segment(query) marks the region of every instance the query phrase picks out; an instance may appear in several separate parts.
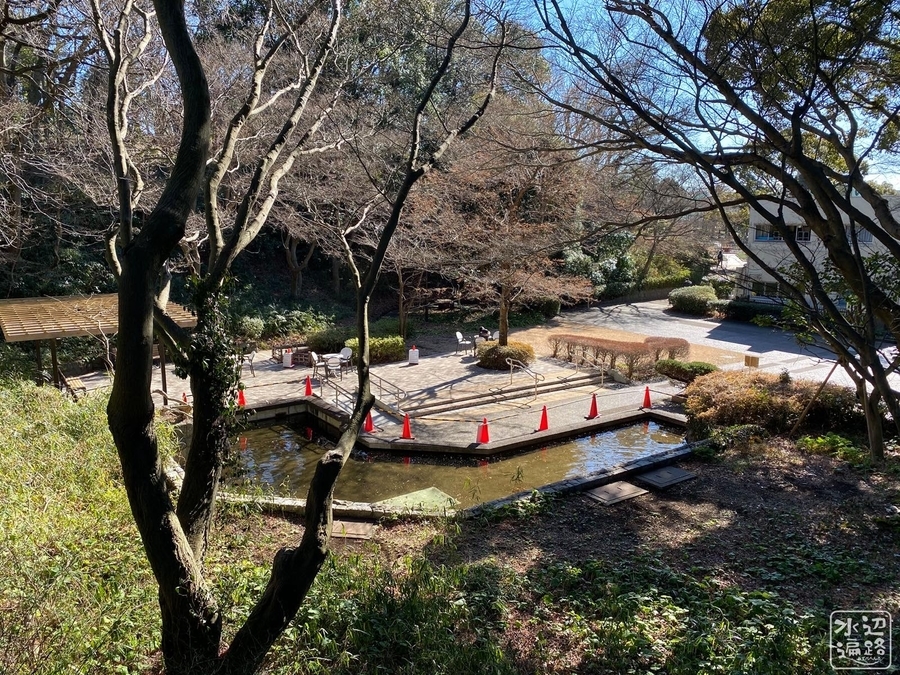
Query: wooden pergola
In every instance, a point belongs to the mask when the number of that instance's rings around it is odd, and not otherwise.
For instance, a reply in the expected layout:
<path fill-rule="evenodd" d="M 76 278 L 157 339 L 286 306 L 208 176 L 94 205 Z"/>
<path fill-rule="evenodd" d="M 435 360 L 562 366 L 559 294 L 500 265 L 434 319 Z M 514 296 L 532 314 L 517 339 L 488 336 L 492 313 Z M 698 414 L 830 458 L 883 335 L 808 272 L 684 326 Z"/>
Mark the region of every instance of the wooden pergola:
<path fill-rule="evenodd" d="M 43 297 L 0 300 L 0 329 L 6 342 L 36 341 L 37 347 L 38 369 L 42 369 L 40 350 L 41 342 L 49 340 L 54 381 L 58 387 L 61 381 L 57 355 L 57 342 L 59 338 L 72 337 L 113 335 L 118 332 L 118 294 L 99 294 L 86 296 Z M 169 305 L 166 312 L 181 327 L 189 328 L 196 326 L 196 316 L 177 305 Z M 159 352 L 163 374 L 163 389 L 165 392 L 165 353 L 161 343 Z"/>

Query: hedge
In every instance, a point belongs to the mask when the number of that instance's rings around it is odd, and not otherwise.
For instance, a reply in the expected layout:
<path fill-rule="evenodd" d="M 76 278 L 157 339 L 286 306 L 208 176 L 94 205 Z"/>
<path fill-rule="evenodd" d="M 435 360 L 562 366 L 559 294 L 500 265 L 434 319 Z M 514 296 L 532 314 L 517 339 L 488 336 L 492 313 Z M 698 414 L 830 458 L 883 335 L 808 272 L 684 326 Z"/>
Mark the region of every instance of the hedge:
<path fill-rule="evenodd" d="M 675 310 L 690 314 L 701 315 L 706 315 L 710 310 L 710 304 L 716 301 L 717 299 L 714 289 L 710 286 L 694 286 L 675 289 L 669 294 L 668 298 L 669 302 Z"/>
<path fill-rule="evenodd" d="M 656 362 L 665 351 L 670 358 L 686 356 L 689 350 L 689 343 L 681 338 L 649 337 L 642 341 L 624 341 L 569 334 L 553 334 L 547 338 L 552 350 L 552 356 L 559 358 L 564 357 L 571 362 L 582 362 L 587 361 L 593 365 L 614 368 L 620 366 L 630 379 L 636 369 Z"/>
<path fill-rule="evenodd" d="M 404 339 L 400 336 L 391 336 L 387 337 L 370 337 L 369 341 L 370 357 L 370 365 L 374 364 L 395 362 L 403 360 L 407 357 L 407 351 Z M 358 338 L 354 337 L 346 340 L 343 346 L 350 347 L 353 351 L 354 360 L 359 358 L 359 343 Z"/>
<path fill-rule="evenodd" d="M 743 300 L 718 300 L 710 304 L 710 309 L 724 318 L 739 321 L 750 322 L 760 316 L 779 318 L 783 310 L 783 304 L 762 303 Z"/>
<path fill-rule="evenodd" d="M 307 336 L 307 343 L 311 351 L 322 353 L 334 353 L 339 352 L 341 348 L 345 346 L 345 343 L 355 335 L 355 329 L 344 327 L 334 327 L 328 329 L 312 333 Z"/>
<path fill-rule="evenodd" d="M 655 370 L 660 374 L 675 380 L 687 383 L 693 382 L 697 377 L 717 371 L 718 367 L 712 364 L 698 361 L 686 362 L 679 361 L 672 359 L 658 360 L 655 366 Z"/>
<path fill-rule="evenodd" d="M 505 363 L 507 358 L 515 359 L 527 365 L 531 364 L 535 358 L 534 351 L 530 344 L 519 342 L 511 341 L 506 345 L 502 346 L 494 342 L 485 342 L 480 344 L 477 349 L 478 366 L 489 369 L 504 370 L 509 368 L 509 364 Z"/>

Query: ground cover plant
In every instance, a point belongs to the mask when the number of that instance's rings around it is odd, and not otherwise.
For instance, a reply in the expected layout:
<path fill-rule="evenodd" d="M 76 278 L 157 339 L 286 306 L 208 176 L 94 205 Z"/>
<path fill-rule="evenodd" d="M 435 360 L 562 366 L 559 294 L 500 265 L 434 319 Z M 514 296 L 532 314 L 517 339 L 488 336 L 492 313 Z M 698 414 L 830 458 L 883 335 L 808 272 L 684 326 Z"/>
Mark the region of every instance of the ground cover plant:
<path fill-rule="evenodd" d="M 268 656 L 263 673 L 470 673 L 828 673 L 827 617 L 831 609 L 869 607 L 900 610 L 897 584 L 900 548 L 890 507 L 900 502 L 900 467 L 895 453 L 878 472 L 842 460 L 848 442 L 832 435 L 808 438 L 795 447 L 758 429 L 753 434 L 730 433 L 712 461 L 691 460 L 682 466 L 698 474 L 698 479 L 607 508 L 578 494 L 562 499 L 535 499 L 470 521 L 385 522 L 373 542 L 340 544 L 315 583 L 308 602 Z M 159 672 L 155 584 L 139 547 L 105 420 L 102 394 L 75 403 L 52 388 L 8 383 L 0 392 L 0 419 L 10 440 L 0 449 L 0 478 L 7 490 L 0 504 L 0 671 L 11 674 Z M 219 507 L 206 568 L 230 627 L 240 623 L 265 585 L 271 557 L 285 539 L 298 538 L 303 523 L 243 505 Z M 162 425 L 165 447 L 173 446 L 168 428 Z"/>

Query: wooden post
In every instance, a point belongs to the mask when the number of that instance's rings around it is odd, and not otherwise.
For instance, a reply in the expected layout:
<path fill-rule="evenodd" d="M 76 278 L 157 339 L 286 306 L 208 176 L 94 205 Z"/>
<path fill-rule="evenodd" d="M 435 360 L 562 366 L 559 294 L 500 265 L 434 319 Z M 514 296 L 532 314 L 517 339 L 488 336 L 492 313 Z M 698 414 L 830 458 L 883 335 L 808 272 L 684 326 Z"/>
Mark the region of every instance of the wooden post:
<path fill-rule="evenodd" d="M 59 388 L 61 383 L 57 351 L 57 346 L 58 340 L 55 338 L 50 341 L 51 359 L 54 383 L 57 388 Z"/>
<path fill-rule="evenodd" d="M 41 386 L 45 383 L 42 375 L 43 370 L 42 363 L 42 343 L 39 339 L 36 342 L 36 358 L 38 374 L 38 382 Z"/>
<path fill-rule="evenodd" d="M 159 340 L 158 344 L 159 348 L 160 368 L 161 384 L 164 402 L 164 405 L 168 405 L 169 398 L 167 395 L 166 363 L 165 346 L 163 342 Z"/>

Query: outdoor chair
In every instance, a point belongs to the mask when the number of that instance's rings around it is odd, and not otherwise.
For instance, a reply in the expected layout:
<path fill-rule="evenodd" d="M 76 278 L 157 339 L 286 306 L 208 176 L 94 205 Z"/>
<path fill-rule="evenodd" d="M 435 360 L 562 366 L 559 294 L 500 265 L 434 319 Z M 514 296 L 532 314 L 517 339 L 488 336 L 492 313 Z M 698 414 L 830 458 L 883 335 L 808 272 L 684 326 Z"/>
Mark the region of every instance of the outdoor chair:
<path fill-rule="evenodd" d="M 461 346 L 463 348 L 464 354 L 469 348 L 473 348 L 473 340 L 465 340 L 461 332 L 457 330 L 456 335 L 457 343 L 456 352 L 457 354 Z"/>
<path fill-rule="evenodd" d="M 319 369 L 324 367 L 325 365 L 324 361 L 320 359 L 320 357 L 313 351 L 309 351 L 309 359 L 310 366 L 313 370 L 312 377 L 317 378 L 319 373 Z"/>
<path fill-rule="evenodd" d="M 348 347 L 345 347 L 340 350 L 340 361 L 342 370 L 349 371 L 352 367 L 352 349 Z"/>
<path fill-rule="evenodd" d="M 500 331 L 499 330 L 495 330 L 497 331 L 494 331 L 491 339 L 495 341 L 499 340 L 500 335 Z"/>
<path fill-rule="evenodd" d="M 337 374 L 341 380 L 343 375 L 342 360 L 340 357 L 332 357 L 325 360 L 325 369 L 326 377 L 332 377 Z"/>
<path fill-rule="evenodd" d="M 241 372 L 245 363 L 249 365 L 252 377 L 255 377 L 255 373 L 254 369 L 253 362 L 257 353 L 256 349 L 253 349 L 250 353 L 246 353 L 241 356 Z"/>

